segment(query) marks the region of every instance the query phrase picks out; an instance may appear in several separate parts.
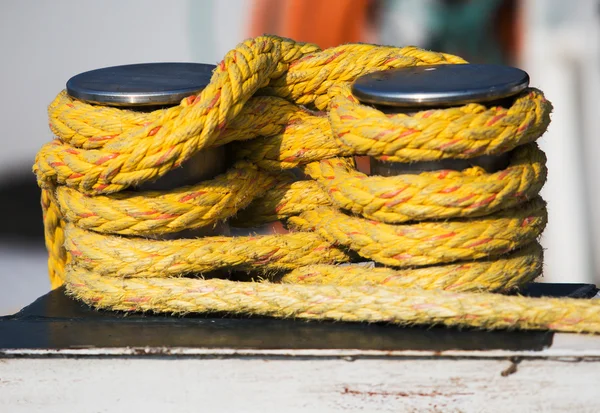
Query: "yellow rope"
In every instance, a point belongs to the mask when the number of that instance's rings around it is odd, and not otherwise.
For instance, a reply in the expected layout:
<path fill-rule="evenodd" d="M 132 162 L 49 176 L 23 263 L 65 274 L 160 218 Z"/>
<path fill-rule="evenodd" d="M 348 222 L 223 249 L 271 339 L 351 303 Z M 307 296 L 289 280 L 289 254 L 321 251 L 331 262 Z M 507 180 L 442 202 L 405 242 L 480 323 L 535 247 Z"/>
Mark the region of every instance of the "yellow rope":
<path fill-rule="evenodd" d="M 413 220 L 482 216 L 517 205 L 535 196 L 540 190 L 546 179 L 545 157 L 535 144 L 519 147 L 512 155 L 510 164 L 507 169 L 489 175 L 481 167 L 474 167 L 461 171 L 424 172 L 417 175 L 401 175 L 393 177 L 367 176 L 355 170 L 351 159 L 333 159 L 309 164 L 304 171 L 323 187 L 337 206 L 368 218 L 390 223 L 398 223 Z"/>
<path fill-rule="evenodd" d="M 328 284 L 341 286 L 380 285 L 401 288 L 416 287 L 426 289 L 439 289 L 464 292 L 468 291 L 479 292 L 483 291 L 498 292 L 509 292 L 517 287 L 533 280 L 541 274 L 542 252 L 540 244 L 532 243 L 526 247 L 502 256 L 491 259 L 447 265 L 401 270 L 390 268 L 373 268 L 358 264 L 351 264 L 343 267 L 343 271 L 339 271 L 339 267 L 331 265 L 313 265 L 297 268 L 282 277 L 282 282 L 294 284 Z"/>
<path fill-rule="evenodd" d="M 299 217 L 293 217 L 289 219 L 290 224 L 303 230 L 314 230 L 325 238 L 357 252 L 364 257 L 389 266 L 398 267 L 409 267 L 483 258 L 508 252 L 534 241 L 541 233 L 546 223 L 546 211 L 544 202 L 539 198 L 524 205 L 489 216 L 477 219 L 418 223 L 409 225 L 392 225 L 350 216 L 334 209 L 323 207 L 305 212 Z"/>
<path fill-rule="evenodd" d="M 550 329 L 600 333 L 600 304 L 582 300 L 533 299 L 492 293 L 510 292 L 537 277 L 542 270 L 542 249 L 536 241 L 547 222 L 545 204 L 538 195 L 546 179 L 545 156 L 534 143 L 548 126 L 551 107 L 539 90 L 527 89 L 507 107 L 472 104 L 454 108 L 390 115 L 361 104 L 352 96 L 348 83 L 368 72 L 416 65 L 466 63 L 459 57 L 417 49 L 351 44 L 325 50 L 269 35 L 243 42 L 223 58 L 206 89 L 171 108 L 147 113 L 90 105 L 61 93 L 49 107 L 50 126 L 57 139 L 41 148 L 34 167 L 41 188 L 50 272 L 53 288 L 65 283 L 69 293 L 98 308 L 176 313 L 220 311 L 300 318 L 502 328 Z M 510 151 L 510 166 L 493 174 L 475 166 L 461 171 L 440 171 L 391 177 L 367 176 L 355 170 L 353 155 L 371 155 L 385 161 L 409 162 L 494 155 Z M 189 187 L 168 191 L 128 191 L 129 187 L 157 179 L 204 149 L 227 145 L 237 162 L 224 174 Z M 282 219 L 295 231 L 284 235 L 158 240 L 159 236 L 214 225 L 226 220 L 239 227 L 256 225 Z M 225 279 L 234 269 L 237 281 Z"/>
<path fill-rule="evenodd" d="M 68 187 L 59 187 L 56 191 L 56 201 L 60 210 L 64 212 L 64 219 L 80 227 L 102 233 L 151 236 L 178 232 L 213 225 L 230 217 L 246 206 L 256 197 L 262 194 L 276 182 L 275 176 L 260 171 L 248 163 L 239 163 L 225 173 L 211 180 L 193 186 L 166 192 L 147 192 L 142 195 L 138 193 L 125 191 L 121 193 L 91 197 Z"/>
<path fill-rule="evenodd" d="M 68 253 L 77 261 L 79 266 L 100 275 L 123 277 L 165 277 L 224 269 L 252 270 L 256 267 L 263 270 L 278 269 L 292 269 L 298 266 L 349 261 L 347 255 L 332 243 L 313 233 L 298 232 L 287 234 L 256 237 L 223 237 L 219 236 L 166 241 L 154 240 L 133 240 L 122 237 L 102 235 L 79 229 L 69 224 L 65 232 L 66 240 L 65 247 Z"/>
<path fill-rule="evenodd" d="M 387 115 L 376 109 L 362 105 L 352 96 L 348 84 L 336 86 L 329 92 L 333 97 L 330 114 L 331 126 L 335 134 L 343 144 L 353 147 L 353 154 L 377 156 L 385 161 L 409 162 L 450 158 L 464 159 L 480 155 L 491 155 L 505 152 L 525 143 L 534 141 L 545 131 L 549 123 L 548 104 L 540 91 L 532 89 L 518 97 L 509 109 L 497 106 L 490 108 L 480 104 L 470 104 L 460 107 L 447 109 L 422 111 L 410 116 L 405 114 Z"/>

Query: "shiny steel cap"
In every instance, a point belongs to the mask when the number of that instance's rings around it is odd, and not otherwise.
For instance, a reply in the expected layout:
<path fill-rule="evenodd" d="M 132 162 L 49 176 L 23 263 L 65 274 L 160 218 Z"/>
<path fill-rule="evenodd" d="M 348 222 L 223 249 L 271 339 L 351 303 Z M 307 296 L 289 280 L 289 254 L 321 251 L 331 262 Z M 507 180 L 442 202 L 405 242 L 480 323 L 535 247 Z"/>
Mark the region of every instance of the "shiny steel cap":
<path fill-rule="evenodd" d="M 72 77 L 67 83 L 67 93 L 73 97 L 91 103 L 103 105 L 136 107 L 141 106 L 170 105 L 178 104 L 184 98 L 198 93 L 206 87 L 210 81 L 215 65 L 191 63 L 147 63 L 108 67 L 85 72 Z"/>
<path fill-rule="evenodd" d="M 367 74 L 357 79 L 352 86 L 352 94 L 362 102 L 370 104 L 408 108 L 431 107 L 443 107 L 460 105 L 475 102 L 489 102 L 512 96 L 525 89 L 529 83 L 529 75 L 522 70 L 513 67 L 498 65 L 470 64 L 448 64 L 410 67 L 394 69 Z"/>

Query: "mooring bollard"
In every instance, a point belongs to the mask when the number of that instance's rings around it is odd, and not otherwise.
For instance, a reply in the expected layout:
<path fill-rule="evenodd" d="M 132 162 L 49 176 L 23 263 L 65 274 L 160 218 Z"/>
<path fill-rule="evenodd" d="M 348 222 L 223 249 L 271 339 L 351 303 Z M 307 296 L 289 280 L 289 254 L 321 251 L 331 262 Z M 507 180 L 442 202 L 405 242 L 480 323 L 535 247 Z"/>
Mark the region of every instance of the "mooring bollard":
<path fill-rule="evenodd" d="M 150 111 L 177 105 L 181 100 L 201 92 L 209 83 L 215 66 L 207 64 L 189 63 L 144 63 L 102 68 L 82 73 L 72 77 L 67 83 L 66 88 L 68 94 L 75 98 L 95 105 L 116 107 L 136 111 Z M 184 186 L 196 184 L 225 172 L 228 166 L 224 146 L 203 149 L 178 168 L 170 171 L 164 176 L 152 182 L 146 182 L 133 189 L 138 191 L 159 190 L 170 190 Z M 216 235 L 229 235 L 229 226 L 222 222 L 214 226 L 209 226 L 179 233 L 162 236 L 162 239 Z"/>
<path fill-rule="evenodd" d="M 407 67 L 371 73 L 358 78 L 353 84 L 352 92 L 362 103 L 375 105 L 379 109 L 388 114 L 400 113 L 413 114 L 418 111 L 441 109 L 473 103 L 484 103 L 489 106 L 500 105 L 529 86 L 529 77 L 526 72 L 509 66 L 476 64 L 462 64 L 460 65 L 442 65 Z M 443 170 L 462 170 L 476 165 L 489 172 L 495 172 L 507 167 L 510 159 L 510 151 L 497 155 L 485 155 L 467 159 L 444 159 L 437 161 L 425 161 L 408 163 L 390 162 L 371 157 L 371 174 L 376 175 L 389 176 L 401 174 L 413 174 L 426 171 Z"/>

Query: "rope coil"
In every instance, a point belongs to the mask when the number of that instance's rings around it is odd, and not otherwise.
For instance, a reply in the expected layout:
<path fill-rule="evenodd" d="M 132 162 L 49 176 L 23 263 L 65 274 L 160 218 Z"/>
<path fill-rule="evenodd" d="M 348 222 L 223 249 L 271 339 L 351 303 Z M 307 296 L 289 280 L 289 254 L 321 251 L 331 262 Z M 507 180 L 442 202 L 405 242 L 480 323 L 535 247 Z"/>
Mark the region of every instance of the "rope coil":
<path fill-rule="evenodd" d="M 470 104 L 453 108 L 389 115 L 359 103 L 351 94 L 348 82 L 373 71 L 418 65 L 466 63 L 455 56 L 416 49 L 353 44 L 326 49 L 272 36 L 262 36 L 240 44 L 217 66 L 210 83 L 200 94 L 183 99 L 178 106 L 147 113 L 90 105 L 60 93 L 49 108 L 50 126 L 57 138 L 39 151 L 34 168 L 41 190 L 52 287 L 65 284 L 69 293 L 95 307 L 118 310 L 178 313 L 219 311 L 284 317 L 498 328 L 556 329 L 561 331 L 600 332 L 599 304 L 571 299 L 535 299 L 490 293 L 509 292 L 541 275 L 543 253 L 537 241 L 547 221 L 545 204 L 538 195 L 546 179 L 545 156 L 534 143 L 548 127 L 551 106 L 540 91 L 531 88 L 517 96 L 509 107 Z M 406 162 L 469 158 L 510 152 L 510 166 L 493 174 L 477 166 L 460 171 L 440 171 L 391 177 L 367 176 L 355 170 L 353 155 L 369 155 L 385 161 Z M 237 161 L 226 173 L 204 182 L 174 190 L 137 192 L 126 189 L 164 176 L 201 150 L 229 144 Z M 228 220 L 238 226 L 252 226 L 280 218 L 294 231 L 281 235 L 164 240 L 151 239 Z M 205 277 L 218 270 L 253 271 L 239 281 Z M 300 168 L 309 179 L 299 180 L 285 169 Z M 355 262 L 370 260 L 384 267 L 373 268 Z"/>

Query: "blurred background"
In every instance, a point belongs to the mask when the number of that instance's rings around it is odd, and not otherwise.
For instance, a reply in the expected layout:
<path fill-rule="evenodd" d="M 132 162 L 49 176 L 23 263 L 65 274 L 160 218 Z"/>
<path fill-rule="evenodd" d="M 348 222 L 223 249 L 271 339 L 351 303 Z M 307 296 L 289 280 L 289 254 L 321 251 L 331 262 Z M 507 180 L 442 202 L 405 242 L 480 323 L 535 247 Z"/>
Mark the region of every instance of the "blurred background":
<path fill-rule="evenodd" d="M 595 180 L 600 174 L 600 103 L 600 0 L 196 0 L 36 0 L 1 0 L 0 5 L 0 28 L 2 96 L 0 103 L 0 122 L 3 126 L 0 148 L 0 315 L 14 312 L 49 290 L 38 189 L 31 169 L 37 149 L 52 137 L 47 125 L 46 107 L 70 77 L 80 72 L 107 66 L 142 62 L 171 61 L 218 62 L 228 50 L 247 37 L 268 33 L 316 43 L 323 48 L 349 42 L 370 42 L 401 46 L 412 45 L 461 55 L 472 62 L 512 64 L 528 71 L 534 86 L 542 89 L 555 106 L 551 126 L 540 142 L 548 156 L 550 176 L 543 194 L 549 205 L 549 223 L 542 240 L 546 253 L 543 282 L 600 282 L 600 195 Z"/>

